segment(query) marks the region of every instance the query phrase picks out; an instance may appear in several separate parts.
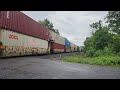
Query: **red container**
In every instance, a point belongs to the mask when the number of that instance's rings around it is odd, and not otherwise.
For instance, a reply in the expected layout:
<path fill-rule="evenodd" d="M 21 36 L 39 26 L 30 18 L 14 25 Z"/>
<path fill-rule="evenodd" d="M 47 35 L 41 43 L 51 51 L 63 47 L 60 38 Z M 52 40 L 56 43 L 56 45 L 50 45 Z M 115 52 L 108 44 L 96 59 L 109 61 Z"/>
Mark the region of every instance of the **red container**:
<path fill-rule="evenodd" d="M 64 52 L 64 45 L 63 45 L 56 43 L 53 42 L 52 46 L 51 44 L 52 52 L 55 53 L 60 53 Z"/>
<path fill-rule="evenodd" d="M 53 47 L 52 45 L 53 49 L 64 49 L 64 45 L 59 44 L 55 43 L 53 43 Z"/>
<path fill-rule="evenodd" d="M 47 40 L 49 39 L 49 34 L 50 36 L 49 30 L 45 27 L 41 25 L 37 22 L 26 15 L 19 11 L 0 11 L 0 28 L 4 28 L 9 30 L 17 32 L 28 35 L 42 39 Z"/>

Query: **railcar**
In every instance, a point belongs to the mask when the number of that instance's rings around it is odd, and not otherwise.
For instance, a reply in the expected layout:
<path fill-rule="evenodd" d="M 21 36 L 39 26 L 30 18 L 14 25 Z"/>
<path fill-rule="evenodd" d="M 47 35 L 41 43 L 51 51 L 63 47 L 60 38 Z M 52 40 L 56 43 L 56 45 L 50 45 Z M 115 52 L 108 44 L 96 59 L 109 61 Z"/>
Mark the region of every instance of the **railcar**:
<path fill-rule="evenodd" d="M 51 39 L 50 38 L 51 43 L 50 47 L 51 45 L 51 53 L 63 53 L 64 51 L 65 45 L 65 41 L 64 37 L 61 36 L 52 31 L 50 31 L 50 35 Z"/>

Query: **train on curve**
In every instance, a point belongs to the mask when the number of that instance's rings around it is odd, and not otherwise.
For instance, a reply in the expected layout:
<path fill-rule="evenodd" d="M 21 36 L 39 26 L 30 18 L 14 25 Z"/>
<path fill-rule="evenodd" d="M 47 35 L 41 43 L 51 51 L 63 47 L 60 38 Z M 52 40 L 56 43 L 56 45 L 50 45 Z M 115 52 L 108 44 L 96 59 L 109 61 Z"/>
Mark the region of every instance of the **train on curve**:
<path fill-rule="evenodd" d="M 57 34 L 52 31 L 48 30 L 48 29 L 31 18 L 23 13 L 19 11 L 0 11 L 0 57 L 8 57 L 19 56 L 30 55 L 45 54 L 60 53 L 67 52 L 71 52 L 80 51 L 80 48 L 76 45 L 69 41 L 68 39 L 61 36 Z"/>

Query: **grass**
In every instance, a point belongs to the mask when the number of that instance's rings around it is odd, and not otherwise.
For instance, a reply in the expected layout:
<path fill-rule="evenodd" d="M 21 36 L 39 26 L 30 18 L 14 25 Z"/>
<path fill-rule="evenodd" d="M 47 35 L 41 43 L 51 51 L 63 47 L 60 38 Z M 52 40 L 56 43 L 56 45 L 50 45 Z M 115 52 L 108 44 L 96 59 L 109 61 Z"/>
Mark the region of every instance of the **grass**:
<path fill-rule="evenodd" d="M 115 67 L 120 67 L 120 56 L 106 56 L 92 57 L 87 57 L 83 55 L 85 54 L 81 53 L 73 56 L 67 56 L 62 58 L 63 61 L 75 63 L 87 64 L 96 65 L 110 66 Z"/>

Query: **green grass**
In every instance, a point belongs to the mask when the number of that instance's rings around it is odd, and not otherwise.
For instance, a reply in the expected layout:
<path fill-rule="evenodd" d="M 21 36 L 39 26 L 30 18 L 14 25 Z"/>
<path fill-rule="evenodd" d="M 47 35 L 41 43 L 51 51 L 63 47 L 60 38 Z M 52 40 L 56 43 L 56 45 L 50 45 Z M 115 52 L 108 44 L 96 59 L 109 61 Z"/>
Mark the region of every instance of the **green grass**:
<path fill-rule="evenodd" d="M 118 56 L 106 56 L 92 57 L 93 58 L 89 57 L 85 57 L 84 54 L 81 53 L 73 56 L 71 56 L 63 57 L 62 60 L 67 62 L 78 63 L 85 64 L 98 65 L 109 66 L 116 67 L 120 67 L 120 57 Z"/>

